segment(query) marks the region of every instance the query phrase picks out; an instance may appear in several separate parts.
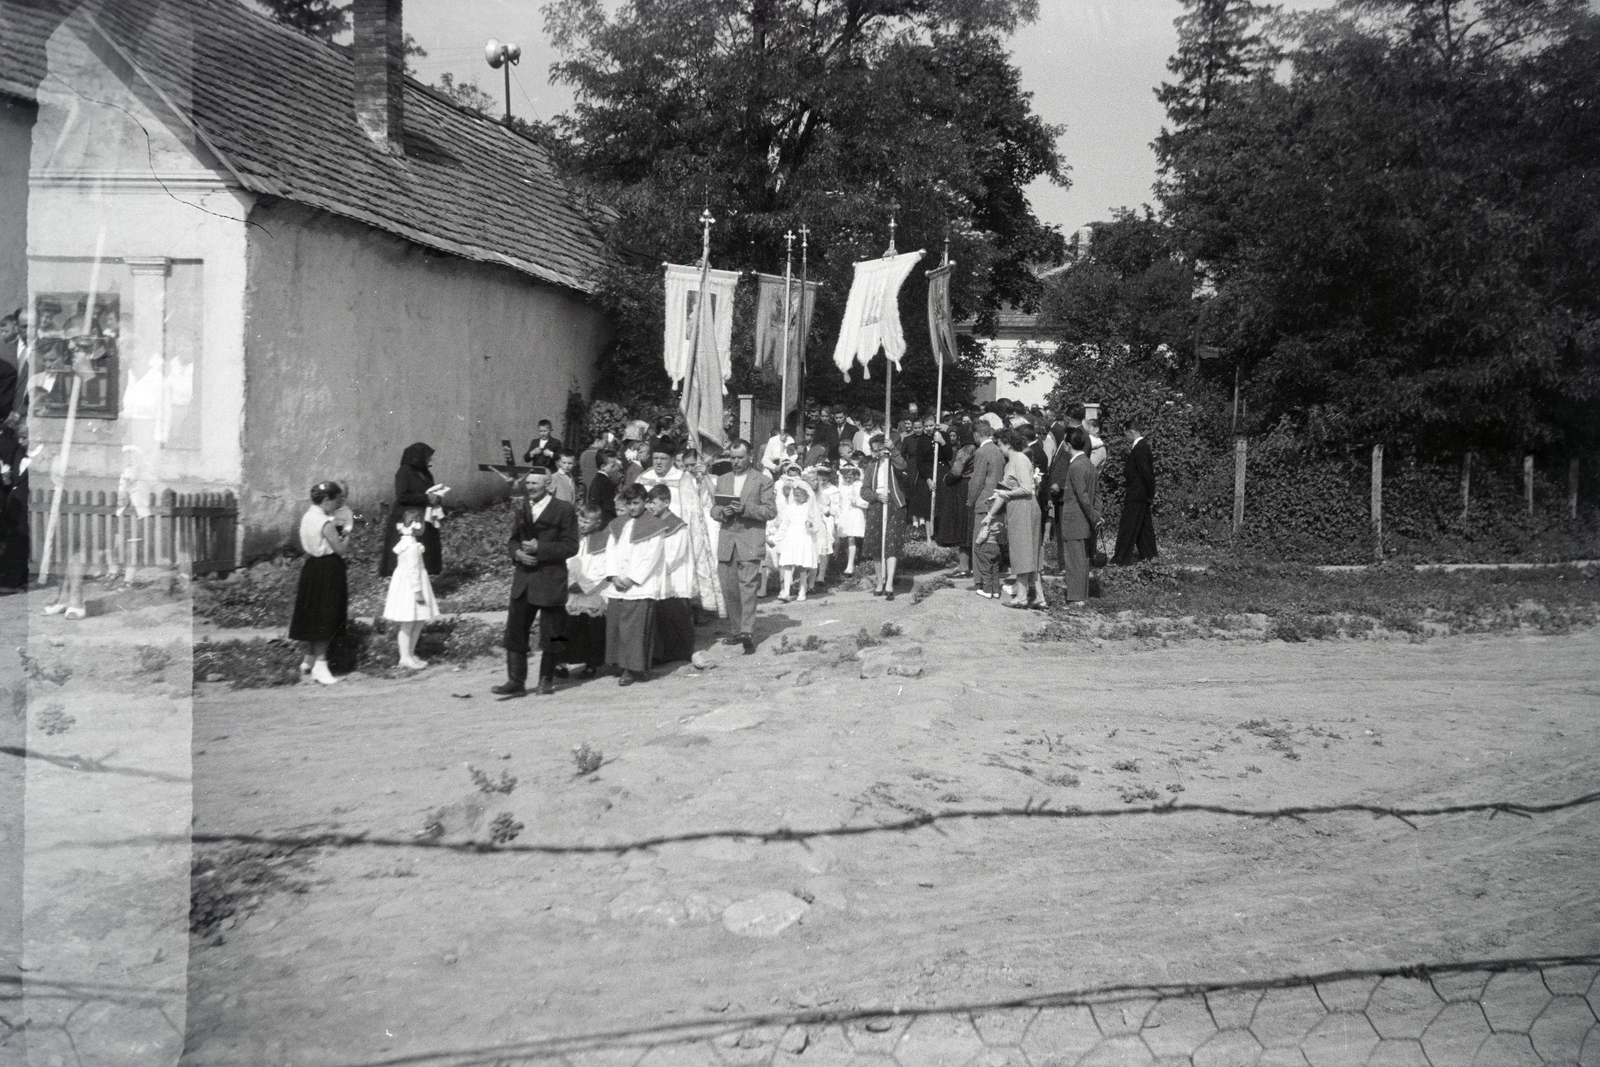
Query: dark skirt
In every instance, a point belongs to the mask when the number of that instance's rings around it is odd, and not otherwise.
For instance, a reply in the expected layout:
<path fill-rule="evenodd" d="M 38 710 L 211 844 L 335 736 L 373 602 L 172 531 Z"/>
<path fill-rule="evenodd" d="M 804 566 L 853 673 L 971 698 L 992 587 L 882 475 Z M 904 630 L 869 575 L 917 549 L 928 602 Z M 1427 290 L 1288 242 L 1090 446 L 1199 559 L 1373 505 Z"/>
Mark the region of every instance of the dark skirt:
<path fill-rule="evenodd" d="M 293 611 L 288 632 L 289 639 L 318 642 L 331 640 L 346 624 L 348 599 L 346 565 L 342 557 L 332 554 L 324 556 L 307 558 L 300 574 Z"/>
<path fill-rule="evenodd" d="M 564 652 L 566 663 L 582 663 L 587 666 L 598 667 L 605 664 L 607 619 L 606 615 L 567 614 L 566 619 L 567 639 Z"/>
<path fill-rule="evenodd" d="M 941 466 L 934 527 L 935 542 L 946 547 L 970 547 L 973 535 L 973 508 L 967 505 L 966 500 L 970 478 L 959 478 L 954 485 L 946 484 L 944 476 L 949 467 Z"/>
<path fill-rule="evenodd" d="M 694 611 L 688 598 L 671 598 L 656 601 L 656 632 L 654 658 L 657 662 L 687 661 L 693 656 L 695 642 Z"/>
<path fill-rule="evenodd" d="M 656 601 L 641 599 L 608 599 L 607 604 L 606 627 L 606 663 L 635 673 L 648 671 L 652 665 L 656 624 Z"/>
<path fill-rule="evenodd" d="M 883 555 L 897 559 L 903 552 L 906 530 L 906 514 L 904 508 L 893 504 L 873 503 L 868 505 L 865 514 L 866 522 L 865 531 L 858 554 L 859 560 L 876 561 Z M 889 512 L 886 548 L 883 548 L 883 514 L 886 506 Z"/>
<path fill-rule="evenodd" d="M 379 576 L 391 577 L 396 567 L 397 557 L 393 550 L 398 542 L 399 536 L 398 526 L 406 509 L 415 505 L 396 506 L 391 509 L 386 528 L 384 545 L 379 557 Z M 429 523 L 424 523 L 420 541 L 423 546 L 423 556 L 425 569 L 430 576 L 438 576 L 442 570 L 442 548 L 439 528 Z"/>

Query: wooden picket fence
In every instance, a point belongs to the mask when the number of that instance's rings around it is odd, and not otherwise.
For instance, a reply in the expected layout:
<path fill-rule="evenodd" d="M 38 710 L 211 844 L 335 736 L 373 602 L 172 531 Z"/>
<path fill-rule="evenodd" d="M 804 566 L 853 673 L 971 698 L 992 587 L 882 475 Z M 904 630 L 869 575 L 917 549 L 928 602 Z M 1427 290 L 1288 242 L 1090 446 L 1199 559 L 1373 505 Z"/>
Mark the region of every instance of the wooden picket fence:
<path fill-rule="evenodd" d="M 232 492 L 179 494 L 170 490 L 150 495 L 144 518 L 126 493 L 98 491 L 74 491 L 63 494 L 50 568 L 53 574 L 63 573 L 69 560 L 82 560 L 87 574 L 126 573 L 131 569 L 177 569 L 180 573 L 195 574 L 232 571 L 236 566 L 238 507 Z M 30 502 L 31 563 L 35 571 L 40 569 L 52 498 L 51 490 L 34 490 Z"/>

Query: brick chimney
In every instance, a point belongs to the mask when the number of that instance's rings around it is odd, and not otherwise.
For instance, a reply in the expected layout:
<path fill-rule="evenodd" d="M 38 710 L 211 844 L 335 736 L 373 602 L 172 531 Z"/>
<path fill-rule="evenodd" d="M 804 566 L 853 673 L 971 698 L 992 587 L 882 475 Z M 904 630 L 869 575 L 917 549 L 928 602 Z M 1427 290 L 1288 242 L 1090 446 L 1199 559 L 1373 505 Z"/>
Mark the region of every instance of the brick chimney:
<path fill-rule="evenodd" d="M 353 0 L 352 10 L 354 29 L 354 105 L 357 118 L 364 130 L 380 148 L 397 155 L 403 154 L 403 124 L 404 36 L 402 26 L 402 0 Z"/>

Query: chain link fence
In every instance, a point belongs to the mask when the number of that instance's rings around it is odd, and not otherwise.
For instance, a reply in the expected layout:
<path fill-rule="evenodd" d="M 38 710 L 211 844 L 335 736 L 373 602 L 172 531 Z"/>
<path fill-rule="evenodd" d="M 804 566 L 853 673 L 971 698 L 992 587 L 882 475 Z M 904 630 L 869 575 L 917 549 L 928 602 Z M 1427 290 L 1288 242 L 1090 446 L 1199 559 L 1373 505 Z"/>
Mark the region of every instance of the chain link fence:
<path fill-rule="evenodd" d="M 524 1064 L 558 1064 L 574 1067 L 1127 1067 L 1494 1067 L 1600 1066 L 1600 955 L 1532 960 L 1502 960 L 1329 974 L 1227 984 L 1102 988 L 983 1005 L 761 1016 L 526 1043 L 521 1045 L 373 1061 L 372 1066 L 501 1067 Z"/>

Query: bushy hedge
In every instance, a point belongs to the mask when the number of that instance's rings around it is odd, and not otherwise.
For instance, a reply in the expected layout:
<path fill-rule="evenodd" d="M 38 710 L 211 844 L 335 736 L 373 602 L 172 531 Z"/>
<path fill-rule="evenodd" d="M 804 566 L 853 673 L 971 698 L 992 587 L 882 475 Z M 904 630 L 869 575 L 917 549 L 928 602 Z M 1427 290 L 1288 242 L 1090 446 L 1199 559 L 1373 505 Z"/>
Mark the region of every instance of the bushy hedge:
<path fill-rule="evenodd" d="M 1157 471 L 1156 531 L 1159 544 L 1287 561 L 1360 564 L 1375 558 L 1370 516 L 1371 442 L 1350 442 L 1340 451 L 1314 447 L 1288 421 L 1248 440 L 1244 528 L 1236 539 L 1232 532 L 1235 456 L 1230 430 L 1231 397 L 1204 381 L 1188 389 L 1174 387 L 1159 370 L 1098 362 L 1065 374 L 1052 401 L 1092 400 L 1103 404 L 1101 429 L 1111 453 L 1101 477 L 1101 503 L 1110 532 L 1115 529 L 1123 501 L 1124 420 L 1132 410 L 1149 420 Z M 1527 512 L 1519 455 L 1474 455 L 1469 508 L 1463 516 L 1460 499 L 1461 455 L 1419 456 L 1388 448 L 1384 464 L 1384 544 L 1386 557 L 1419 562 L 1549 561 L 1600 556 L 1600 484 L 1591 458 L 1580 494 L 1579 518 L 1568 518 L 1565 466 L 1536 468 L 1534 512 Z"/>

